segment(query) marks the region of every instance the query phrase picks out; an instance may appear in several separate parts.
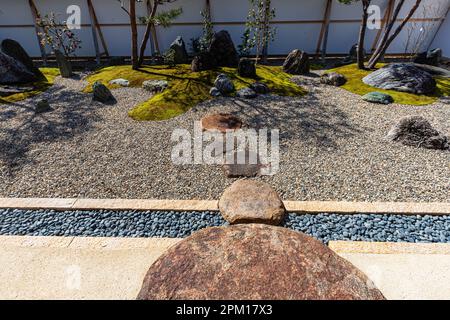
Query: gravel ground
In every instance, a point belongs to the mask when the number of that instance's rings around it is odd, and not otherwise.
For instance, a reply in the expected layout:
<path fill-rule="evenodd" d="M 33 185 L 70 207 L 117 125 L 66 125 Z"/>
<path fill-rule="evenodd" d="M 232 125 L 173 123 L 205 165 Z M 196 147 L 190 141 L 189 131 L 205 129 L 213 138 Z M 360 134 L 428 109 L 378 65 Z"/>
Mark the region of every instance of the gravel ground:
<path fill-rule="evenodd" d="M 247 101 L 228 98 L 222 98 L 204 103 L 177 118 L 160 122 L 137 122 L 127 117 L 127 111 L 140 102 L 149 98 L 149 94 L 138 88 L 122 88 L 113 91 L 119 103 L 112 106 L 105 106 L 91 101 L 91 96 L 79 92 L 84 85 L 82 80 L 57 78 L 56 85 L 44 94 L 55 110 L 49 113 L 34 115 L 33 108 L 36 98 L 9 105 L 0 105 L 0 197 L 52 197 L 217 199 L 234 180 L 225 178 L 220 167 L 204 165 L 176 166 L 171 163 L 170 153 L 174 144 L 170 140 L 173 129 L 184 128 L 192 131 L 193 123 L 206 114 L 214 112 L 230 112 L 242 118 L 247 127 L 256 128 L 266 127 L 280 129 L 281 159 L 280 170 L 276 175 L 259 178 L 269 183 L 287 200 L 395 201 L 450 202 L 450 152 L 417 149 L 383 141 L 384 137 L 395 122 L 406 115 L 423 115 L 439 130 L 450 136 L 450 103 L 443 101 L 428 106 L 376 105 L 362 101 L 360 97 L 339 88 L 318 85 L 316 78 L 299 78 L 295 79 L 311 91 L 307 96 L 298 98 L 267 96 Z"/>
<path fill-rule="evenodd" d="M 227 224 L 218 212 L 164 212 L 160 211 L 148 212 L 124 211 L 76 211 L 58 212 L 49 210 L 29 211 L 9 209 L 0 211 L 0 235 L 56 236 L 145 237 L 185 237 L 202 228 L 213 226 L 219 226 Z M 382 215 L 345 215 L 331 214 L 305 215 L 289 214 L 285 220 L 284 226 L 310 235 L 326 243 L 332 240 L 370 241 L 385 242 L 450 242 L 450 216 L 404 216 Z"/>

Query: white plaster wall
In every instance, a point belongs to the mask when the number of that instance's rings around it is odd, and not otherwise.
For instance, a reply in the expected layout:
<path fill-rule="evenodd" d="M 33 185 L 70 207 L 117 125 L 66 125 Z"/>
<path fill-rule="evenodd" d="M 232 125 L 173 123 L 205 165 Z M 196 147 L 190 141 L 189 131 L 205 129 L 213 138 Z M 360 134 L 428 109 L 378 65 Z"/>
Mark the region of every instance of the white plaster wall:
<path fill-rule="evenodd" d="M 277 12 L 275 20 L 279 22 L 298 20 L 310 20 L 317 23 L 299 24 L 273 23 L 277 30 L 275 42 L 271 43 L 269 50 L 270 54 L 286 54 L 294 48 L 300 48 L 309 52 L 315 52 L 317 45 L 317 39 L 322 25 L 316 21 L 323 18 L 326 0 L 272 0 Z M 12 38 L 18 40 L 32 56 L 39 56 L 39 49 L 34 31 L 32 18 L 27 0 L 0 0 L 0 40 L 6 38 Z M 130 33 L 128 16 L 120 7 L 117 0 L 92 0 L 100 23 L 108 25 L 102 27 L 103 32 L 111 55 L 130 55 Z M 361 16 L 361 4 L 343 5 L 334 0 L 332 9 L 328 45 L 328 53 L 347 53 L 350 47 L 356 42 L 360 23 L 354 22 L 336 22 L 336 20 L 358 20 Z M 199 37 L 203 31 L 201 25 L 187 25 L 182 23 L 197 23 L 202 21 L 200 13 L 205 4 L 205 0 L 179 0 L 173 3 L 164 5 L 163 10 L 179 7 L 183 7 L 183 14 L 176 20 L 176 24 L 167 29 L 159 28 L 157 32 L 161 48 L 165 50 L 177 35 L 182 35 L 188 45 L 191 38 Z M 247 16 L 248 4 L 247 0 L 211 0 L 213 21 L 217 23 L 214 27 L 216 31 L 223 29 L 228 30 L 237 46 L 241 41 L 241 36 L 244 30 L 244 24 L 234 24 L 238 22 L 244 22 Z M 52 11 L 60 13 L 62 21 L 68 16 L 65 14 L 67 6 L 75 3 L 81 7 L 83 29 L 75 31 L 82 41 L 82 47 L 76 54 L 80 56 L 91 56 L 95 54 L 92 38 L 88 8 L 85 0 L 35 0 L 37 6 L 42 14 Z M 432 46 L 440 46 L 450 56 L 448 36 L 450 27 L 447 18 Z M 450 3 L 450 0 L 424 0 L 423 8 L 439 7 L 442 12 L 435 10 L 428 10 L 429 14 L 441 16 L 445 13 Z M 395 53 L 404 53 L 407 34 L 404 30 L 391 46 L 389 51 Z M 369 51 L 377 30 L 368 30 L 366 46 Z M 138 16 L 145 16 L 146 10 L 144 3 L 137 3 Z M 383 12 L 387 5 L 388 0 L 373 0 L 373 4 L 378 4 Z M 414 0 L 407 0 L 407 4 L 400 16 L 404 17 Z M 415 16 L 419 18 L 423 16 L 423 11 L 421 7 Z M 140 25 L 139 33 L 142 38 L 144 27 Z M 10 25 L 26 25 L 18 27 L 1 27 Z M 124 24 L 118 26 L 110 24 Z M 416 24 L 419 30 L 420 25 Z"/>

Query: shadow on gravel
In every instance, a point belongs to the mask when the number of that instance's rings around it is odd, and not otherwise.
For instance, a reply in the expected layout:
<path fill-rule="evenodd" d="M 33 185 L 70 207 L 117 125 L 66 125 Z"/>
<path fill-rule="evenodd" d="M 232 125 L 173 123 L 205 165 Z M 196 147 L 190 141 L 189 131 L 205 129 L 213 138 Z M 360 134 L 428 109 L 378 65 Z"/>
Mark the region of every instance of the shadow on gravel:
<path fill-rule="evenodd" d="M 265 103 L 259 99 L 255 100 L 235 100 L 234 102 L 237 108 L 236 112 L 232 112 L 237 116 L 244 117 L 248 126 L 255 129 L 262 128 L 279 129 L 280 133 L 280 144 L 281 146 L 293 139 L 298 140 L 302 140 L 308 143 L 313 143 L 320 147 L 331 148 L 338 149 L 337 139 L 348 138 L 363 131 L 362 128 L 356 126 L 350 122 L 347 114 L 341 110 L 335 105 L 329 104 L 323 105 L 323 98 L 321 103 L 316 95 L 322 94 L 320 88 L 316 88 L 316 92 L 310 92 L 305 96 L 301 98 L 278 97 L 274 96 L 273 98 L 278 100 L 278 107 L 274 107 L 272 103 Z"/>
<path fill-rule="evenodd" d="M 54 86 L 44 94 L 54 110 L 47 113 L 36 114 L 34 111 L 34 103 L 38 100 L 44 98 L 44 96 L 38 96 L 22 102 L 4 105 L 0 111 L 0 164 L 3 164 L 6 175 L 13 175 L 15 171 L 20 170 L 25 164 L 34 164 L 34 157 L 29 151 L 32 146 L 37 144 L 71 139 L 79 135 L 92 129 L 94 123 L 100 120 L 94 111 L 104 106 L 100 103 L 92 102 L 92 95 L 74 91 L 67 91 L 66 87 L 58 86 Z"/>

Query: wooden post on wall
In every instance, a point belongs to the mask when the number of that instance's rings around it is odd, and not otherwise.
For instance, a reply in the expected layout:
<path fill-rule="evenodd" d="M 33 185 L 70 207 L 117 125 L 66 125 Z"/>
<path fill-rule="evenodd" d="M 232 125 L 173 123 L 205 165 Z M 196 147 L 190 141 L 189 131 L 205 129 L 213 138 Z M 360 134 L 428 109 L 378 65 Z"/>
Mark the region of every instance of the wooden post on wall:
<path fill-rule="evenodd" d="M 332 0 L 327 0 L 324 16 L 322 25 L 318 40 L 316 52 L 317 57 L 322 49 L 322 60 L 325 57 L 327 48 L 328 35 L 330 20 L 332 5 Z"/>
<path fill-rule="evenodd" d="M 103 54 L 107 56 L 109 56 L 109 54 L 105 40 L 100 26 L 92 3 L 92 0 L 87 0 L 87 3 L 89 11 L 90 16 L 92 33 L 93 37 L 94 47 L 96 52 L 96 56 L 97 64 L 100 64 L 100 59 Z M 99 47 L 97 32 L 101 40 L 104 52 L 102 53 L 100 52 Z"/>
<path fill-rule="evenodd" d="M 381 26 L 377 33 L 377 34 L 372 45 L 371 51 L 373 52 L 375 49 L 377 45 L 381 35 L 382 31 L 387 23 L 391 18 L 393 12 L 395 1 L 396 0 L 389 0 L 388 6 L 387 7 L 382 21 L 381 22 Z"/>
<path fill-rule="evenodd" d="M 151 56 L 154 56 L 155 52 L 155 47 L 152 32 L 150 32 L 149 39 L 150 44 L 150 48 Z M 147 13 L 149 17 L 150 16 L 152 12 L 152 7 L 151 0 L 146 0 Z"/>
<path fill-rule="evenodd" d="M 35 28 L 35 30 L 36 36 L 38 41 L 42 59 L 43 59 L 44 65 L 47 65 L 47 56 L 45 48 L 41 41 L 42 41 L 40 34 L 39 36 L 40 29 L 38 25 L 37 24 L 37 19 L 41 18 L 40 17 L 40 14 L 34 2 L 34 0 L 28 0 L 31 11 Z"/>
<path fill-rule="evenodd" d="M 440 30 L 447 17 L 449 12 L 450 12 L 450 4 L 446 12 L 441 19 L 441 20 L 438 27 L 429 44 L 427 48 L 427 50 L 431 50 L 430 49 Z"/>

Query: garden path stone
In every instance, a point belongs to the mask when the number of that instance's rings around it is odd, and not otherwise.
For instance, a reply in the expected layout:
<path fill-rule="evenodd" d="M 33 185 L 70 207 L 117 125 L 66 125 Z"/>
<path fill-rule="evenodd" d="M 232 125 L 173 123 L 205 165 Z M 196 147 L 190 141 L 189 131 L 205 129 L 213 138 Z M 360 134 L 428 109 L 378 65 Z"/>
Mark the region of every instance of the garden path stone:
<path fill-rule="evenodd" d="M 390 104 L 394 102 L 394 101 L 393 97 L 388 94 L 380 92 L 370 92 L 362 97 L 363 100 L 368 102 L 380 104 Z"/>
<path fill-rule="evenodd" d="M 249 178 L 256 177 L 261 175 L 261 170 L 264 166 L 261 162 L 261 157 L 256 153 L 252 151 L 246 150 L 234 150 L 233 155 L 234 163 L 227 163 L 223 164 L 222 169 L 224 173 L 227 178 Z M 238 159 L 245 159 L 245 163 L 237 163 Z M 251 159 L 257 159 L 254 161 Z"/>
<path fill-rule="evenodd" d="M 392 63 L 394 64 L 389 64 L 370 74 L 362 79 L 365 84 L 378 88 L 388 90 L 394 90 L 402 92 L 407 92 L 415 94 L 426 94 L 434 92 L 436 88 L 436 83 L 431 74 L 410 63 Z"/>
<path fill-rule="evenodd" d="M 273 225 L 277 225 L 281 223 L 285 215 L 285 209 L 282 201 L 274 189 L 264 182 L 252 180 L 238 180 L 225 190 L 219 201 L 219 209 L 224 219 L 231 224 L 248 223 L 261 223 Z"/>
<path fill-rule="evenodd" d="M 448 138 L 432 127 L 428 120 L 420 116 L 409 116 L 401 119 L 398 123 L 393 126 L 386 137 L 388 140 L 402 143 L 404 145 L 424 148 L 429 149 L 435 149 L 444 150 L 449 149 Z"/>
<path fill-rule="evenodd" d="M 310 72 L 310 66 L 309 57 L 307 53 L 298 49 L 294 49 L 291 53 L 290 52 L 283 65 L 283 70 L 287 73 L 295 75 L 306 74 Z"/>
<path fill-rule="evenodd" d="M 224 133 L 229 130 L 236 130 L 242 128 L 242 121 L 237 117 L 230 114 L 219 113 L 217 114 L 207 115 L 201 119 L 201 124 L 202 130 L 207 131 L 207 130 L 218 131 Z"/>
<path fill-rule="evenodd" d="M 234 300 L 238 299 L 259 300 L 282 300 L 286 299 L 305 300 L 350 300 L 354 299 L 371 300 L 385 300 L 384 296 L 360 270 L 318 241 L 302 233 L 283 228 L 258 224 L 208 228 L 195 233 L 172 247 L 151 265 L 144 279 L 142 287 L 137 298 L 141 300 L 211 299 L 216 300 Z"/>

